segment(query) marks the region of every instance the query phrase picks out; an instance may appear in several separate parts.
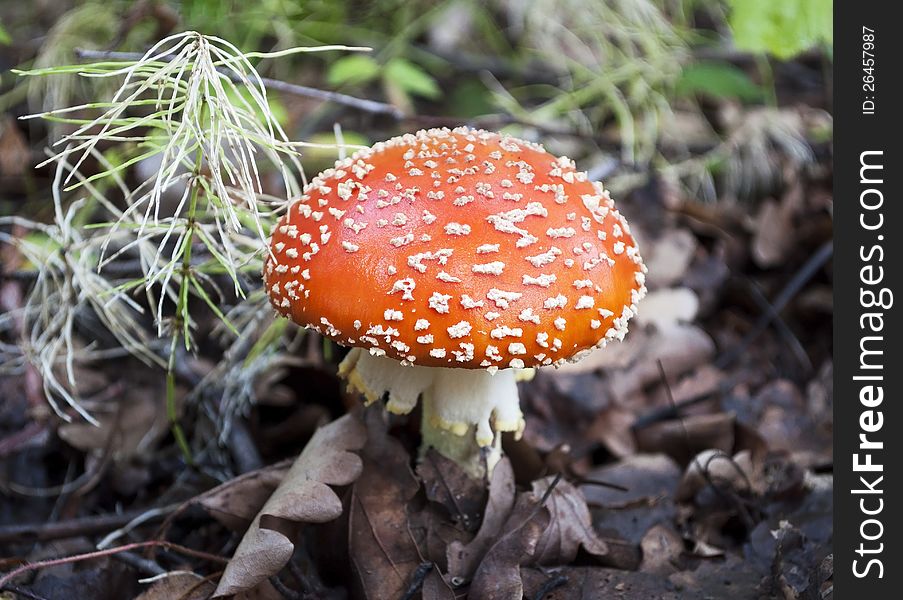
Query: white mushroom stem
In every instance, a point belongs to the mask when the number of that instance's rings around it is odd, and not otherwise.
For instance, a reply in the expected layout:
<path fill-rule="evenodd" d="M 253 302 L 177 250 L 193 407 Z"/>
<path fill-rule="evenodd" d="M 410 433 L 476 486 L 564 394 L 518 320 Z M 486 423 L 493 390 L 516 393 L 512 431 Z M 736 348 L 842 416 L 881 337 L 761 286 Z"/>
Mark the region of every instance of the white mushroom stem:
<path fill-rule="evenodd" d="M 494 373 L 482 370 L 404 365 L 390 358 L 375 356 L 360 348 L 354 348 L 341 363 L 338 373 L 347 379 L 349 387 L 364 395 L 368 404 L 376 401 L 388 393 L 387 410 L 397 414 L 407 414 L 413 409 L 419 397 L 423 397 L 422 452 L 431 447 L 455 461 L 473 476 L 480 477 L 490 472 L 501 456 L 500 432 L 513 431 L 518 435 L 523 431 L 524 419 L 519 407 L 516 373 L 513 369 L 500 370 Z"/>

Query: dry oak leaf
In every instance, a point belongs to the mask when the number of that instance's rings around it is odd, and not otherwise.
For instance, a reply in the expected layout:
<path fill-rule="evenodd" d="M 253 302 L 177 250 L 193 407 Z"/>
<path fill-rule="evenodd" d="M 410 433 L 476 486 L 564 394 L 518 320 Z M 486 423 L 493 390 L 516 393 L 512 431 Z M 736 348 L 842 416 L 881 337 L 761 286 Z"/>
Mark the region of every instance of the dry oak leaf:
<path fill-rule="evenodd" d="M 322 523 L 338 518 L 342 512 L 342 502 L 329 485 L 349 485 L 361 475 L 362 459 L 351 451 L 362 449 L 366 441 L 366 431 L 362 423 L 352 415 L 347 415 L 317 430 L 301 454 L 294 462 L 282 482 L 269 498 L 247 531 L 226 568 L 213 597 L 221 597 L 249 590 L 281 570 L 294 553 L 293 532 L 299 523 Z"/>
<path fill-rule="evenodd" d="M 481 526 L 473 540 L 466 544 L 456 541 L 450 543 L 447 550 L 448 573 L 455 582 L 463 583 L 472 577 L 480 562 L 500 535 L 504 524 L 515 504 L 515 482 L 513 470 L 510 461 L 507 457 L 503 457 L 493 470 L 489 485 L 489 496 L 484 510 Z"/>
<path fill-rule="evenodd" d="M 555 476 L 533 481 L 533 491 L 518 494 L 516 502 L 501 530 L 505 532 L 486 554 L 475 573 L 467 597 L 476 600 L 494 600 L 523 597 L 524 587 L 521 577 L 521 567 L 532 565 L 558 565 L 570 563 L 575 559 L 580 546 L 593 555 L 601 557 L 608 555 L 608 546 L 593 530 L 590 512 L 582 493 L 569 483 Z"/>
<path fill-rule="evenodd" d="M 505 532 L 489 550 L 477 569 L 467 595 L 469 600 L 506 600 L 523 597 L 524 588 L 520 573 L 520 566 L 535 564 L 540 542 L 549 526 L 551 518 L 549 510 L 540 503 L 540 499 L 531 493 L 520 493 L 517 498 L 515 505 L 501 530 Z"/>
<path fill-rule="evenodd" d="M 551 516 L 550 524 L 544 531 L 538 543 L 535 559 L 536 564 L 549 565 L 567 564 L 575 560 L 580 545 L 592 555 L 600 557 L 608 555 L 608 548 L 605 542 L 598 536 L 593 527 L 590 512 L 583 493 L 568 482 L 561 478 L 550 492 L 545 504 Z M 555 478 L 549 477 L 532 482 L 533 495 L 539 500 L 545 495 Z"/>
<path fill-rule="evenodd" d="M 286 473 L 291 465 L 291 459 L 287 460 L 240 475 L 198 496 L 194 501 L 199 504 L 212 516 L 228 528 L 238 531 L 245 530 L 264 505 L 273 492 L 285 478 Z"/>
<path fill-rule="evenodd" d="M 429 500 L 444 507 L 453 521 L 460 524 L 467 532 L 476 530 L 480 521 L 479 517 L 487 500 L 486 487 L 482 480 L 472 478 L 461 466 L 430 447 L 415 470 L 421 478 L 426 495 Z"/>
<path fill-rule="evenodd" d="M 694 291 L 686 287 L 675 287 L 671 288 L 658 289 L 648 293 L 640 302 L 638 312 L 636 317 L 639 324 L 654 326 L 656 330 L 663 330 L 681 323 L 690 323 L 694 321 L 699 310 L 699 299 Z"/>
<path fill-rule="evenodd" d="M 394 600 L 403 596 L 411 581 L 414 572 L 423 560 L 413 538 L 408 519 L 407 505 L 420 489 L 420 484 L 410 468 L 411 457 L 398 440 L 388 436 L 381 412 L 370 410 L 366 414 L 368 441 L 362 452 L 364 467 L 362 475 L 353 485 L 349 510 L 349 551 L 352 569 L 355 579 L 353 596 L 376 600 Z"/>
<path fill-rule="evenodd" d="M 147 455 L 155 449 L 157 444 L 169 431 L 169 422 L 164 409 L 164 396 L 157 389 L 140 385 L 125 389 L 115 402 L 104 406 L 109 411 L 94 415 L 99 422 L 99 426 L 84 422 L 65 423 L 58 428 L 59 437 L 73 447 L 88 452 L 104 452 L 109 448 L 116 462 L 125 462 L 136 456 Z M 104 382 L 106 389 L 115 389 L 116 383 Z"/>
<path fill-rule="evenodd" d="M 187 600 L 204 600 L 209 597 L 214 588 L 213 583 L 192 572 L 182 571 L 167 573 L 155 580 L 153 584 L 133 600 L 170 600 L 174 599 Z"/>

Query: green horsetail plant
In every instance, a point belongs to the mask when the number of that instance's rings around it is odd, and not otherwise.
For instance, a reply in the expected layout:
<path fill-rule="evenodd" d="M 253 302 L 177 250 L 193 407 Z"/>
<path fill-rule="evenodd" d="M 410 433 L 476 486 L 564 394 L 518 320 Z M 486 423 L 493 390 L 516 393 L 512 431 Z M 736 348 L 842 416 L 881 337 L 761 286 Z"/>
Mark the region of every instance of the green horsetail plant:
<path fill-rule="evenodd" d="M 24 118 L 42 118 L 69 129 L 54 146 L 60 148 L 40 165 L 55 164 L 54 221 L 50 226 L 12 217 L 0 221 L 26 227 L 41 237 L 38 241 L 2 234 L 4 240 L 14 242 L 38 272 L 23 314 L 27 339 L 21 360 L 29 360 L 43 377 L 50 405 L 62 419 L 71 420 L 60 401 L 88 421 L 97 422 L 77 400 L 73 363 L 89 357 L 94 348 L 79 348 L 73 339 L 74 324 L 82 310 L 90 308 L 125 351 L 146 361 L 164 366 L 167 372 L 167 408 L 178 443 L 188 457 L 188 443 L 178 426 L 175 393 L 178 352 L 196 350 L 190 299 L 203 301 L 235 336 L 238 332 L 213 297 L 222 296 L 215 279 L 227 277 L 237 298 L 246 298 L 249 280 L 258 280 L 268 230 L 290 199 L 299 195 L 304 179 L 297 143 L 291 142 L 271 110 L 264 84 L 251 61 L 298 53 L 333 50 L 364 51 L 368 48 L 333 46 L 295 48 L 272 53 L 242 52 L 224 39 L 186 31 L 160 40 L 138 60 L 111 60 L 17 72 L 26 76 L 72 75 L 121 81 L 111 99 L 45 111 Z M 146 310 L 154 321 L 157 340 L 147 334 L 141 320 Z M 276 192 L 263 184 L 265 171 L 277 174 Z M 113 272 L 123 261 L 135 266 L 126 277 Z M 126 172 L 138 174 L 139 183 L 127 185 Z"/>

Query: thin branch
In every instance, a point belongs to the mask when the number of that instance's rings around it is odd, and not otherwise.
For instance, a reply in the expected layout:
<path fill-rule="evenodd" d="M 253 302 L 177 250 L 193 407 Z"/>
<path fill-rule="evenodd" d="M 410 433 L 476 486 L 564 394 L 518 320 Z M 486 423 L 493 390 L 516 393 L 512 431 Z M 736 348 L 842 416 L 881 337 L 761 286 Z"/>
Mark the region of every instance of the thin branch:
<path fill-rule="evenodd" d="M 374 114 L 387 114 L 397 119 L 405 118 L 404 112 L 390 104 L 325 90 L 310 87 L 269 78 L 261 77 L 260 81 L 268 88 L 277 91 L 312 98 L 343 105 Z M 140 53 L 105 51 L 77 48 L 75 52 L 77 58 L 89 60 L 121 60 L 125 61 L 140 60 L 144 55 Z M 234 81 L 239 82 L 241 81 L 231 70 L 221 69 L 220 71 Z"/>
<path fill-rule="evenodd" d="M 0 586 L 0 592 L 10 592 L 16 595 L 17 597 L 20 596 L 29 600 L 48 600 L 46 597 L 35 594 L 35 593 L 13 585 Z"/>
<path fill-rule="evenodd" d="M 420 563 L 412 574 L 410 582 L 405 592 L 401 597 L 401 600 L 411 600 L 415 597 L 422 587 L 426 578 L 432 570 L 435 565 L 429 561 Z"/>
<path fill-rule="evenodd" d="M 775 328 L 784 341 L 789 347 L 805 373 L 809 373 L 813 371 L 813 366 L 802 344 L 790 328 L 779 315 L 774 317 L 773 324 Z M 751 280 L 747 280 L 748 287 L 752 300 L 767 314 L 772 313 L 771 305 L 768 300 L 755 282 Z"/>
<path fill-rule="evenodd" d="M 114 548 L 70 556 L 56 559 L 52 559 L 25 564 L 0 577 L 0 588 L 5 586 L 16 577 L 30 571 L 40 569 L 87 560 L 106 557 L 119 553 L 149 547 L 161 547 L 187 555 L 205 560 L 222 564 L 229 563 L 226 558 L 162 540 L 153 540 L 128 544 Z"/>
<path fill-rule="evenodd" d="M 779 315 L 784 308 L 830 258 L 833 254 L 833 241 L 828 241 L 819 248 L 807 261 L 780 292 L 764 314 L 758 320 L 742 341 L 731 351 L 723 355 L 715 362 L 715 366 L 721 369 L 725 368 L 742 355 L 745 351 L 768 327 Z"/>
<path fill-rule="evenodd" d="M 147 512 L 146 510 L 137 510 L 119 514 L 106 514 L 72 519 L 51 523 L 13 524 L 0 527 L 0 544 L 19 542 L 47 541 L 108 532 L 124 526 Z M 177 507 L 173 505 L 159 510 L 152 518 L 154 520 L 167 514 Z"/>

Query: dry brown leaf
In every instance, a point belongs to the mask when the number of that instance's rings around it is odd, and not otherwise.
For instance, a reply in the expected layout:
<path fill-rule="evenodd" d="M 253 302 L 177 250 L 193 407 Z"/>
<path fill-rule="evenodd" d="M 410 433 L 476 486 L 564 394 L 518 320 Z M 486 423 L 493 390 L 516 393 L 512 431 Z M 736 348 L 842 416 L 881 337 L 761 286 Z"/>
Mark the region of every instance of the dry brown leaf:
<path fill-rule="evenodd" d="M 709 449 L 718 449 L 726 453 L 732 452 L 735 441 L 735 418 L 734 413 L 723 413 L 691 415 L 677 419 L 659 422 L 635 431 L 639 451 L 646 453 L 654 453 L 663 452 L 682 463 L 689 461 L 696 453 Z"/>
<path fill-rule="evenodd" d="M 696 237 L 686 229 L 673 229 L 666 232 L 659 238 L 652 243 L 646 262 L 648 269 L 647 280 L 650 286 L 656 288 L 669 286 L 681 280 L 692 260 L 696 250 L 697 244 Z"/>
<path fill-rule="evenodd" d="M 678 501 L 684 501 L 692 499 L 697 492 L 712 484 L 722 489 L 729 488 L 741 492 L 749 492 L 754 476 L 752 459 L 750 451 L 746 450 L 739 452 L 732 457 L 720 450 L 710 449 L 699 453 L 690 462 L 677 489 L 675 496 Z"/>
<path fill-rule="evenodd" d="M 660 523 L 650 528 L 641 541 L 642 557 L 641 570 L 666 576 L 678 570 L 681 557 L 684 552 L 684 543 L 680 535 L 671 526 Z"/>
<path fill-rule="evenodd" d="M 566 363 L 560 366 L 555 372 L 556 376 L 584 374 L 607 369 L 616 370 L 626 368 L 639 359 L 646 350 L 647 339 L 652 336 L 642 328 L 634 328 L 624 340 L 608 347 L 595 350 L 579 361 Z"/>
<path fill-rule="evenodd" d="M 703 364 L 680 379 L 676 381 L 669 376 L 667 386 L 661 384 L 649 392 L 649 398 L 655 406 L 663 406 L 672 402 L 679 404 L 684 401 L 708 395 L 714 396 L 723 384 L 725 380 L 724 372 L 709 364 Z M 696 412 L 710 412 L 720 409 L 720 404 L 711 400 L 708 404 L 703 402 L 688 408 L 686 412 L 692 414 Z M 717 400 L 716 396 L 713 400 Z"/>
<path fill-rule="evenodd" d="M 415 506 L 408 505 L 408 528 L 421 557 L 422 562 L 432 562 L 443 572 L 447 570 L 447 550 L 450 544 L 454 542 L 465 544 L 469 543 L 473 538 L 473 534 L 468 532 L 459 524 L 453 523 L 444 509 L 435 503 L 425 503 L 419 511 Z"/>
<path fill-rule="evenodd" d="M 631 411 L 619 405 L 612 403 L 597 415 L 586 434 L 589 439 L 600 442 L 605 446 L 608 451 L 616 457 L 621 458 L 632 455 L 636 453 L 636 442 L 631 427 L 637 416 Z"/>
<path fill-rule="evenodd" d="M 681 476 L 681 470 L 671 458 L 662 454 L 637 454 L 615 463 L 591 470 L 586 479 L 594 481 L 602 481 L 624 487 L 626 491 L 604 486 L 585 485 L 581 488 L 587 500 L 610 511 L 633 506 L 653 501 L 658 498 L 673 494 Z"/>
<path fill-rule="evenodd" d="M 584 497 L 580 491 L 567 481 L 560 479 L 549 495 L 545 505 L 551 516 L 549 524 L 545 529 L 538 543 L 534 558 L 537 564 L 550 565 L 568 564 L 574 560 L 580 546 L 594 556 L 602 557 L 608 555 L 608 548 L 605 542 L 599 538 L 592 525 L 591 516 Z M 534 498 L 542 499 L 555 477 L 549 477 L 532 482 Z"/>
<path fill-rule="evenodd" d="M 436 568 L 433 568 L 424 580 L 421 590 L 423 600 L 457 600 L 454 591 L 441 575 Z"/>
<path fill-rule="evenodd" d="M 515 504 L 515 488 L 514 473 L 508 457 L 503 457 L 493 470 L 489 486 L 489 494 L 480 528 L 473 540 L 466 545 L 456 541 L 449 544 L 447 552 L 448 571 L 453 580 L 459 582 L 468 581 L 473 575 L 480 561 L 498 537 L 504 524 Z"/>
<path fill-rule="evenodd" d="M 658 331 L 682 323 L 692 322 L 696 317 L 699 307 L 699 301 L 695 292 L 685 287 L 677 287 L 654 290 L 648 293 L 640 302 L 636 319 L 639 324 L 654 326 Z"/>
<path fill-rule="evenodd" d="M 110 411 L 95 414 L 101 426 L 95 426 L 89 423 L 79 422 L 63 424 L 58 429 L 59 437 L 75 448 L 85 451 L 103 451 L 109 447 L 115 460 L 126 461 L 134 456 L 149 453 L 169 431 L 169 424 L 165 409 L 165 397 L 159 389 L 139 386 L 124 389 L 121 395 L 110 403 Z M 109 389 L 116 388 L 114 383 Z"/>
<path fill-rule="evenodd" d="M 428 499 L 445 507 L 451 519 L 468 531 L 475 531 L 479 524 L 479 516 L 486 501 L 486 488 L 482 481 L 469 476 L 464 470 L 453 461 L 431 448 L 424 456 L 416 470 L 422 481 Z"/>
<path fill-rule="evenodd" d="M 370 599 L 392 599 L 401 597 L 409 585 L 413 572 L 423 562 L 408 524 L 407 504 L 419 490 L 419 483 L 410 468 L 410 456 L 397 440 L 388 435 L 380 412 L 372 410 L 367 413 L 368 441 L 362 452 L 364 467 L 362 475 L 353 485 L 349 515 L 349 552 L 355 577 L 358 596 Z"/>
<path fill-rule="evenodd" d="M 625 487 L 626 491 L 599 485 L 584 485 L 580 488 L 592 509 L 594 528 L 604 534 L 610 546 L 615 550 L 609 534 L 615 532 L 628 541 L 638 544 L 651 526 L 658 522 L 669 522 L 676 518 L 676 508 L 672 497 L 681 475 L 681 470 L 672 459 L 662 454 L 652 455 L 636 454 L 613 464 L 597 468 L 589 472 L 585 478 L 589 481 L 605 482 Z"/>
<path fill-rule="evenodd" d="M 366 428 L 352 415 L 346 415 L 316 431 L 301 454 L 289 469 L 283 481 L 270 497 L 252 523 L 232 557 L 217 587 L 214 597 L 221 597 L 251 589 L 282 569 L 294 553 L 294 544 L 290 536 L 298 523 L 320 523 L 330 521 L 342 514 L 342 502 L 329 485 L 349 485 L 361 475 L 362 463 L 360 457 L 350 451 L 362 449 L 366 440 Z"/>
<path fill-rule="evenodd" d="M 214 584 L 198 575 L 190 572 L 180 571 L 166 574 L 162 579 L 158 579 L 147 589 L 137 596 L 134 600 L 203 600 L 209 597 L 214 589 Z"/>
<path fill-rule="evenodd" d="M 533 491 L 519 494 L 503 525 L 500 529 L 501 534 L 479 563 L 468 594 L 469 598 L 492 600 L 522 597 L 521 567 L 535 564 L 552 565 L 565 564 L 574 560 L 580 546 L 593 555 L 602 557 L 608 554 L 607 544 L 599 538 L 592 526 L 590 513 L 582 493 L 569 483 L 560 479 L 550 488 L 556 478 L 549 477 L 533 482 Z"/>
<path fill-rule="evenodd" d="M 196 498 L 195 502 L 199 504 L 221 523 L 233 530 L 245 530 L 283 479 L 291 463 L 287 460 L 276 464 L 243 474 L 208 491 Z"/>
<path fill-rule="evenodd" d="M 755 234 L 752 244 L 752 256 L 757 265 L 764 268 L 774 267 L 783 263 L 793 246 L 796 239 L 794 221 L 795 217 L 802 207 L 804 194 L 803 186 L 801 180 L 793 177 L 791 184 L 780 203 L 769 201 L 764 202 L 757 218 Z"/>
<path fill-rule="evenodd" d="M 617 569 L 594 567 L 579 567 L 569 566 L 552 572 L 539 568 L 525 568 L 521 569 L 525 589 L 524 598 L 540 598 L 540 591 L 546 591 L 550 581 L 557 578 L 560 582 L 552 592 L 541 596 L 543 600 L 670 600 L 687 600 L 724 599 L 723 595 L 712 594 L 706 597 L 670 583 L 667 578 L 655 574 Z"/>
<path fill-rule="evenodd" d="M 28 142 L 16 125 L 15 119 L 5 114 L 0 123 L 0 176 L 7 177 L 16 177 L 21 175 L 28 167 L 31 160 L 31 156 Z"/>
<path fill-rule="evenodd" d="M 693 325 L 675 325 L 645 338 L 643 349 L 635 363 L 627 369 L 611 372 L 611 390 L 617 400 L 623 402 L 650 384 L 660 380 L 661 376 L 658 363 L 660 361 L 669 378 L 676 378 L 696 367 L 709 361 L 715 350 L 714 343 L 709 335 L 700 328 Z"/>
<path fill-rule="evenodd" d="M 534 564 L 540 541 L 551 520 L 549 509 L 539 504 L 539 500 L 533 493 L 521 493 L 503 527 L 504 534 L 491 547 L 477 569 L 468 593 L 468 598 L 472 600 L 506 600 L 514 598 L 522 598 L 524 589 L 520 573 L 520 566 Z"/>

